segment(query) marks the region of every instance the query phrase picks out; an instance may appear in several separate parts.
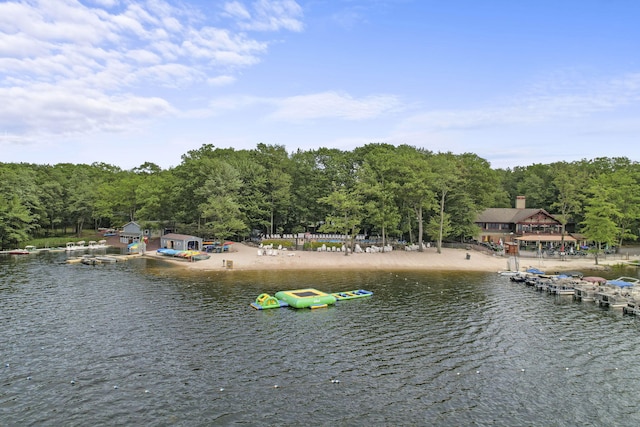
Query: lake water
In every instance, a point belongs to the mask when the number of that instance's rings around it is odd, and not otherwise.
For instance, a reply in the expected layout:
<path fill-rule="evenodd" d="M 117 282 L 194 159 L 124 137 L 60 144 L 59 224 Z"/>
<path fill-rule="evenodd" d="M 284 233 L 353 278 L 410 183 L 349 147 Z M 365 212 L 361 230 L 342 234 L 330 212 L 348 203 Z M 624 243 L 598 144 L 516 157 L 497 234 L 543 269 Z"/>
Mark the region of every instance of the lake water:
<path fill-rule="evenodd" d="M 556 426 L 573 425 L 634 426 L 640 424 L 640 319 L 559 297 L 552 297 L 493 274 L 414 272 L 187 272 L 154 260 L 136 259 L 112 265 L 63 264 L 66 254 L 37 254 L 23 257 L 0 255 L 0 426 L 174 425 L 189 426 L 205 425 L 450 426 Z M 341 302 L 327 309 L 307 310 L 281 309 L 258 311 L 248 306 L 260 293 L 309 287 L 327 291 L 343 291 L 360 288 L 374 291 L 374 297 Z"/>

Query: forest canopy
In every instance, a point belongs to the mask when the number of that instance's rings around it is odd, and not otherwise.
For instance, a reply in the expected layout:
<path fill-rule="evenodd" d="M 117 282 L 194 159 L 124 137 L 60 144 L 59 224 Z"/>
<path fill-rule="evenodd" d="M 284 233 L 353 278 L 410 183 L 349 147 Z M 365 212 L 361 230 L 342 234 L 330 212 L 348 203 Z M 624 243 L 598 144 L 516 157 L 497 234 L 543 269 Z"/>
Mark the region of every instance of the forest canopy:
<path fill-rule="evenodd" d="M 71 231 L 80 234 L 84 228 L 119 227 L 130 221 L 160 228 L 166 227 L 212 239 L 245 239 L 253 233 L 274 234 L 312 232 L 351 234 L 359 233 L 420 243 L 424 240 L 469 241 L 478 235 L 474 222 L 481 211 L 489 207 L 511 207 L 517 195 L 525 196 L 529 207 L 545 209 L 564 222 L 574 223 L 579 231 L 592 240 L 601 243 L 616 244 L 636 239 L 640 231 L 640 164 L 625 158 L 602 158 L 493 170 L 488 161 L 472 153 L 457 154 L 436 152 L 410 146 L 375 143 L 347 151 L 324 148 L 288 153 L 284 146 L 259 144 L 252 150 L 221 149 L 207 144 L 183 154 L 179 165 L 167 170 L 149 162 L 127 171 L 107 163 L 42 165 L 23 163 L 0 163 L 0 247 L 10 248 L 35 237 L 50 237 Z"/>

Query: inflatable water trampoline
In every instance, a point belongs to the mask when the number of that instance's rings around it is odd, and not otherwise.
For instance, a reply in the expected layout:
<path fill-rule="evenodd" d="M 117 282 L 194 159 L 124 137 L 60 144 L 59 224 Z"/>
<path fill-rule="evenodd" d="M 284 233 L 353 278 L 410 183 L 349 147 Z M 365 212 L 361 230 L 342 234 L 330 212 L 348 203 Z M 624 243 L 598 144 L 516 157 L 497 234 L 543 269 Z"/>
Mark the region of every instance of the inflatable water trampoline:
<path fill-rule="evenodd" d="M 312 309 L 319 308 L 323 308 L 336 303 L 336 301 L 343 300 L 367 297 L 372 296 L 373 292 L 360 289 L 351 291 L 332 293 L 327 293 L 311 288 L 297 290 L 279 291 L 274 296 L 264 293 L 258 296 L 255 302 L 251 303 L 252 307 L 259 310 L 285 307 L 290 306 L 294 308 L 308 308 Z"/>

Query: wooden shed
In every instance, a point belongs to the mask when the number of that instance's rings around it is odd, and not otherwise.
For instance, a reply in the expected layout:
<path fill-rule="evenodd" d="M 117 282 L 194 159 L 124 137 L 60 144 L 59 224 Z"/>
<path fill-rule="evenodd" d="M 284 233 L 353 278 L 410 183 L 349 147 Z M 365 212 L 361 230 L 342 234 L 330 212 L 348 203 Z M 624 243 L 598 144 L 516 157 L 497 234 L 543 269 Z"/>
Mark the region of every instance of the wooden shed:
<path fill-rule="evenodd" d="M 133 221 L 131 221 L 123 226 L 119 234 L 120 242 L 128 244 L 143 241 L 143 232 L 139 224 Z"/>
<path fill-rule="evenodd" d="M 203 244 L 203 239 L 195 236 L 186 235 L 171 233 L 161 236 L 160 243 L 160 247 L 178 250 L 202 250 Z"/>

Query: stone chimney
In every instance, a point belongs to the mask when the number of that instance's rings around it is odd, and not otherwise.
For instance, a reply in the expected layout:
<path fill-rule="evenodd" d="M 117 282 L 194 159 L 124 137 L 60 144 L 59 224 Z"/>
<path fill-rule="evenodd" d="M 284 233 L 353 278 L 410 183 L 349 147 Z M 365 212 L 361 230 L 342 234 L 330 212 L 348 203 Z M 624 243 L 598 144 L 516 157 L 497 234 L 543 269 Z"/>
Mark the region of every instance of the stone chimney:
<path fill-rule="evenodd" d="M 517 196 L 516 199 L 516 206 L 515 204 L 516 209 L 525 209 L 526 207 L 526 197 L 524 196 Z"/>

